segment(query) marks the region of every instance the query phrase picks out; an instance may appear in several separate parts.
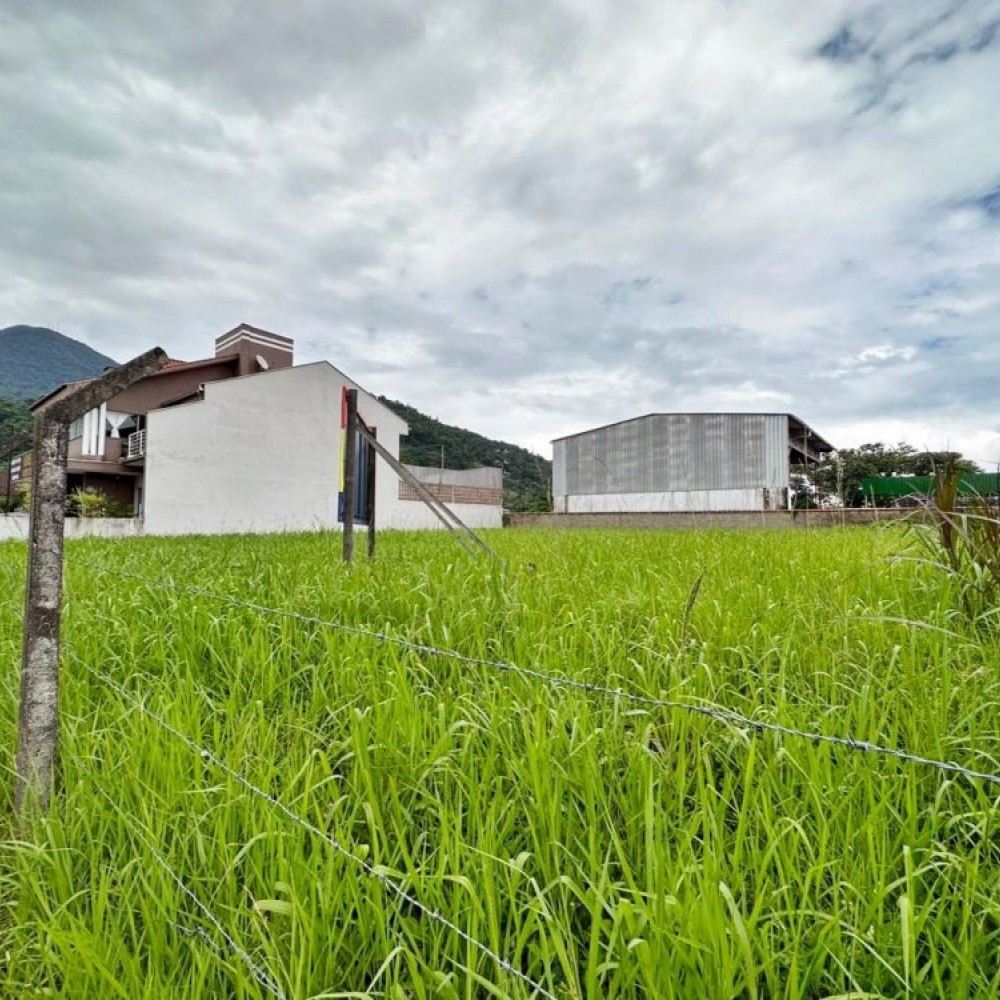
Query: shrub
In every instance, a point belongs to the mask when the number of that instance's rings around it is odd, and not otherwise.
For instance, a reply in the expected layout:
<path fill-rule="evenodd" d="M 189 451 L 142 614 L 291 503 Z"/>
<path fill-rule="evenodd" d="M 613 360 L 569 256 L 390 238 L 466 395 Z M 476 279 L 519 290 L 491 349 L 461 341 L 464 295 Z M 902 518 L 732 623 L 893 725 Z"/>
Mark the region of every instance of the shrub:
<path fill-rule="evenodd" d="M 98 490 L 91 488 L 73 490 L 67 499 L 67 511 L 83 518 L 95 518 L 109 516 L 109 512 L 112 505 L 108 498 Z"/>
<path fill-rule="evenodd" d="M 14 484 L 8 501 L 7 497 L 0 497 L 0 509 L 9 512 L 22 511 L 29 511 L 31 506 L 31 487 L 29 481 L 21 481 Z"/>

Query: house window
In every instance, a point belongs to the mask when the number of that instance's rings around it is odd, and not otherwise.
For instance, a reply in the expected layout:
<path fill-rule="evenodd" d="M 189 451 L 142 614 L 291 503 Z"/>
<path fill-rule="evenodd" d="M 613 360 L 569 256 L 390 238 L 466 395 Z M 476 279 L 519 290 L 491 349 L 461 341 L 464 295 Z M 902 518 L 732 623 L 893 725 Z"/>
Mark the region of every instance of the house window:
<path fill-rule="evenodd" d="M 83 435 L 84 419 L 82 416 L 73 421 L 70 426 L 69 437 L 71 441 L 81 438 Z"/>

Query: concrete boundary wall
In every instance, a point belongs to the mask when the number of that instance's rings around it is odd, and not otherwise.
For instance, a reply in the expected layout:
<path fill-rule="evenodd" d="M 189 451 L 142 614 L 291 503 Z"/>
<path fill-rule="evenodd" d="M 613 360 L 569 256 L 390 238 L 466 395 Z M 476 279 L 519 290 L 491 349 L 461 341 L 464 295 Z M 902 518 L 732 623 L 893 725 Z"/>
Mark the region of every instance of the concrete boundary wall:
<path fill-rule="evenodd" d="M 733 529 L 754 530 L 794 530 L 900 522 L 918 522 L 926 518 L 922 510 L 904 510 L 844 509 L 846 510 L 703 513 L 530 514 L 518 513 L 504 515 L 504 525 L 513 528 L 565 529 L 612 528 L 663 530 Z M 147 534 L 140 519 L 66 518 L 66 538 L 129 538 Z M 491 528 L 500 526 L 499 511 L 481 506 L 456 504 L 452 509 L 473 527 Z M 28 537 L 28 517 L 24 514 L 0 514 L 0 542 L 12 540 L 26 541 Z M 407 524 L 406 516 L 397 513 L 385 527 L 400 530 L 427 528 L 422 513 Z"/>
<path fill-rule="evenodd" d="M 505 523 L 508 527 L 555 529 L 620 528 L 663 530 L 729 529 L 764 530 L 784 530 L 821 528 L 921 520 L 925 517 L 922 509 L 837 509 L 833 510 L 811 510 L 739 512 L 691 512 L 548 514 L 516 513 L 506 515 Z"/>
<path fill-rule="evenodd" d="M 443 526 L 422 501 L 409 501 L 405 505 L 401 504 L 383 518 L 376 514 L 377 523 L 380 520 L 383 528 L 391 530 L 423 530 L 436 529 L 445 530 Z M 453 502 L 446 500 L 447 506 L 464 524 L 473 529 L 484 529 L 501 528 L 503 524 L 502 508 L 499 502 L 494 504 Z"/>
<path fill-rule="evenodd" d="M 67 540 L 87 538 L 127 538 L 157 535 L 145 529 L 142 518 L 67 518 L 65 522 L 65 536 Z M 380 526 L 380 530 L 445 530 L 421 501 L 396 508 Z M 448 505 L 469 527 L 487 529 L 502 527 L 501 507 L 459 503 Z M 27 541 L 29 519 L 26 514 L 0 514 L 0 541 Z M 343 530 L 339 522 L 332 530 L 318 523 L 295 531 Z M 254 534 L 280 534 L 279 530 L 270 529 L 248 532 Z M 172 535 L 193 535 L 199 533 L 193 529 L 190 533 L 171 532 Z M 359 524 L 355 530 L 363 534 L 367 529 Z"/>
<path fill-rule="evenodd" d="M 65 537 L 69 540 L 84 538 L 127 538 L 142 535 L 141 520 L 130 518 L 67 518 L 65 522 Z M 27 542 L 29 518 L 27 514 L 0 514 L 0 542 L 14 540 Z"/>

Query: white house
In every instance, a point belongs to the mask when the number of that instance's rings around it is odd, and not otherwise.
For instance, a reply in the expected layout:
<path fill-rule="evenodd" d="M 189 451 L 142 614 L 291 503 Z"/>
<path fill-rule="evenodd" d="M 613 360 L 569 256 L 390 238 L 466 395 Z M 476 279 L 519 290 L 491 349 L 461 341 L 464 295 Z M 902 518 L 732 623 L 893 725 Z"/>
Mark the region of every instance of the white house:
<path fill-rule="evenodd" d="M 293 366 L 293 345 L 290 339 L 244 324 L 217 338 L 215 357 L 194 362 L 170 362 L 161 372 L 142 380 L 81 421 L 71 434 L 69 466 L 70 488 L 97 489 L 120 503 L 133 504 L 141 533 L 156 535 L 279 532 L 337 529 L 341 524 L 344 390 L 358 389 L 358 415 L 376 431 L 379 444 L 396 458 L 408 424 L 327 361 Z M 502 484 L 499 470 L 412 470 L 471 528 L 502 526 Z M 439 528 L 441 522 L 380 456 L 376 461 L 376 523 L 379 528 Z M 359 464 L 372 459 L 373 453 L 361 447 Z M 35 405 L 58 397 L 59 390 Z"/>

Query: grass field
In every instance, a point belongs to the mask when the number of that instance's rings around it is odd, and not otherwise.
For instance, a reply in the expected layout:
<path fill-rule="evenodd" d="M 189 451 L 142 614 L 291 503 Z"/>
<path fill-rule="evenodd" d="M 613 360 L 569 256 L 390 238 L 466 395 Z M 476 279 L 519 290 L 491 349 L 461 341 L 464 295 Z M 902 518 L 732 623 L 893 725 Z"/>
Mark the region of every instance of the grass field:
<path fill-rule="evenodd" d="M 908 544 L 900 530 L 846 529 L 809 533 L 498 533 L 490 536 L 503 565 L 470 559 L 441 534 L 383 535 L 377 561 L 343 568 L 334 536 L 73 543 L 67 553 L 60 794 L 51 817 L 14 836 L 10 822 L 11 775 L 4 779 L 0 843 L 0 988 L 5 996 L 245 998 L 267 995 L 248 965 L 180 888 L 167 867 L 208 906 L 237 945 L 289 997 L 528 997 L 526 983 L 332 847 L 327 835 L 557 997 L 995 997 L 1000 995 L 1000 787 L 882 756 L 765 733 L 678 709 L 650 708 L 478 665 L 427 655 L 311 621 L 233 605 L 231 597 L 576 679 L 887 745 L 1000 773 L 1000 640 L 967 627 L 947 579 L 917 562 L 893 562 Z M 9 771 L 16 731 L 24 547 L 0 544 L 0 734 Z M 310 832 L 134 707 L 131 697 L 317 828 Z"/>

